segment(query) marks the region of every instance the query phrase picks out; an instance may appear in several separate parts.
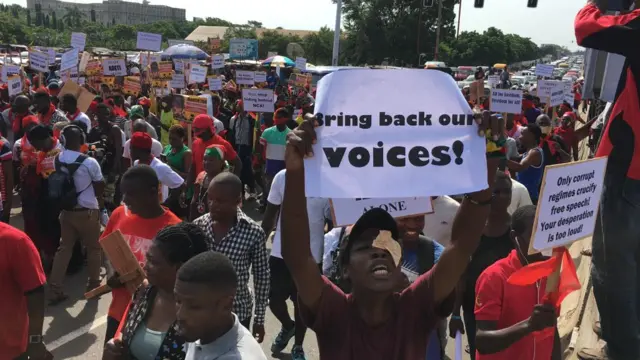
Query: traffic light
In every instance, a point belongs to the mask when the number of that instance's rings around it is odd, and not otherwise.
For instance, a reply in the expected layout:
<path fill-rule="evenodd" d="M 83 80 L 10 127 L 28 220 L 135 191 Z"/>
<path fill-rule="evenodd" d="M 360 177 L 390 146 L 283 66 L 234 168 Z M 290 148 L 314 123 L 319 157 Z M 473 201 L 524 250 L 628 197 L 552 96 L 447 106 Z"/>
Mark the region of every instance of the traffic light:
<path fill-rule="evenodd" d="M 428 8 L 429 8 L 434 6 L 435 0 L 423 0 L 423 7 Z"/>

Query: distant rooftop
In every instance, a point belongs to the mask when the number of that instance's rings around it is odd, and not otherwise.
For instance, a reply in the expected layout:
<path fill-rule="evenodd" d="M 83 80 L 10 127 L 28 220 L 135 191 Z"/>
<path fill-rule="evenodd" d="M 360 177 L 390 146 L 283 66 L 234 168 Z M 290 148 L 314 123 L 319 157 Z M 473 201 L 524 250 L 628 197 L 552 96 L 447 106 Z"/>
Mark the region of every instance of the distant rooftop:
<path fill-rule="evenodd" d="M 225 32 L 229 28 L 226 26 L 198 26 L 194 31 L 185 38 L 185 40 L 198 41 L 202 41 L 206 42 L 210 38 L 217 38 L 224 39 Z M 262 37 L 263 33 L 267 31 L 275 31 L 283 35 L 296 35 L 302 37 L 311 34 L 316 33 L 316 31 L 302 30 L 273 29 L 260 28 L 256 28 L 255 31 L 258 38 Z"/>

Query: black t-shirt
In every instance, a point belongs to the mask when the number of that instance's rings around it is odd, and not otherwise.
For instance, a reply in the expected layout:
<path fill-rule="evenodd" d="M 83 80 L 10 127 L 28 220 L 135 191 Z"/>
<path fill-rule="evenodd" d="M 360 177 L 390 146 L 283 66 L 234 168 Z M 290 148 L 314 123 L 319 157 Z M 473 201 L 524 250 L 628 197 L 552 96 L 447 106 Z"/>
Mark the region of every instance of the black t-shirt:
<path fill-rule="evenodd" d="M 466 272 L 466 278 L 465 301 L 475 301 L 475 289 L 476 281 L 484 270 L 499 260 L 508 256 L 510 252 L 514 249 L 510 236 L 510 232 L 508 229 L 505 234 L 497 237 L 491 237 L 484 235 L 481 236 L 480 244 L 474 253 L 468 266 Z"/>

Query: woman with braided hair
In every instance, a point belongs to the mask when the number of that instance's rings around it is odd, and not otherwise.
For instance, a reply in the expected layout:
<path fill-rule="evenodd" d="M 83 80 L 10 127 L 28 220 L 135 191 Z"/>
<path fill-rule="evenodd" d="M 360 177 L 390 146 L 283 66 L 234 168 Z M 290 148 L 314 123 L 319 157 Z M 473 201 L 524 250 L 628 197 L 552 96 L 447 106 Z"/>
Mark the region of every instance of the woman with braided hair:
<path fill-rule="evenodd" d="M 143 360 L 150 359 L 183 360 L 186 355 L 183 348 L 185 341 L 177 332 L 175 305 L 173 292 L 177 271 L 183 264 L 196 255 L 208 250 L 205 233 L 196 225 L 189 223 L 181 223 L 166 227 L 159 231 L 147 253 L 147 261 L 144 269 L 147 275 L 147 281 L 137 291 L 122 320 L 116 336 L 106 344 L 102 360 L 130 359 Z"/>

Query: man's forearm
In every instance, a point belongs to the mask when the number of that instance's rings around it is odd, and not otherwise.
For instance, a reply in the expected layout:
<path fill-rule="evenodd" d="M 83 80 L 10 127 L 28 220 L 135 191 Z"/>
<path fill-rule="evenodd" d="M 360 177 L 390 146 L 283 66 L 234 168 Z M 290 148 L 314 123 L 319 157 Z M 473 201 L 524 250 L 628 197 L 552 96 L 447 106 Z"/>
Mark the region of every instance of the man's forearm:
<path fill-rule="evenodd" d="M 44 319 L 45 299 L 44 286 L 30 292 L 26 295 L 27 303 L 27 308 L 29 319 L 29 335 L 42 335 L 43 323 Z"/>
<path fill-rule="evenodd" d="M 484 355 L 497 353 L 506 349 L 519 340 L 531 333 L 531 331 L 528 325 L 528 318 L 507 328 L 496 330 L 478 330 L 476 337 L 476 348 L 479 353 Z"/>
<path fill-rule="evenodd" d="M 308 223 L 308 218 L 304 183 L 305 179 L 304 168 L 299 170 L 287 171 L 285 175 L 285 187 L 282 206 L 281 207 L 281 235 L 282 255 L 288 267 L 292 264 L 304 264 L 311 255 L 310 248 L 310 231 Z"/>

